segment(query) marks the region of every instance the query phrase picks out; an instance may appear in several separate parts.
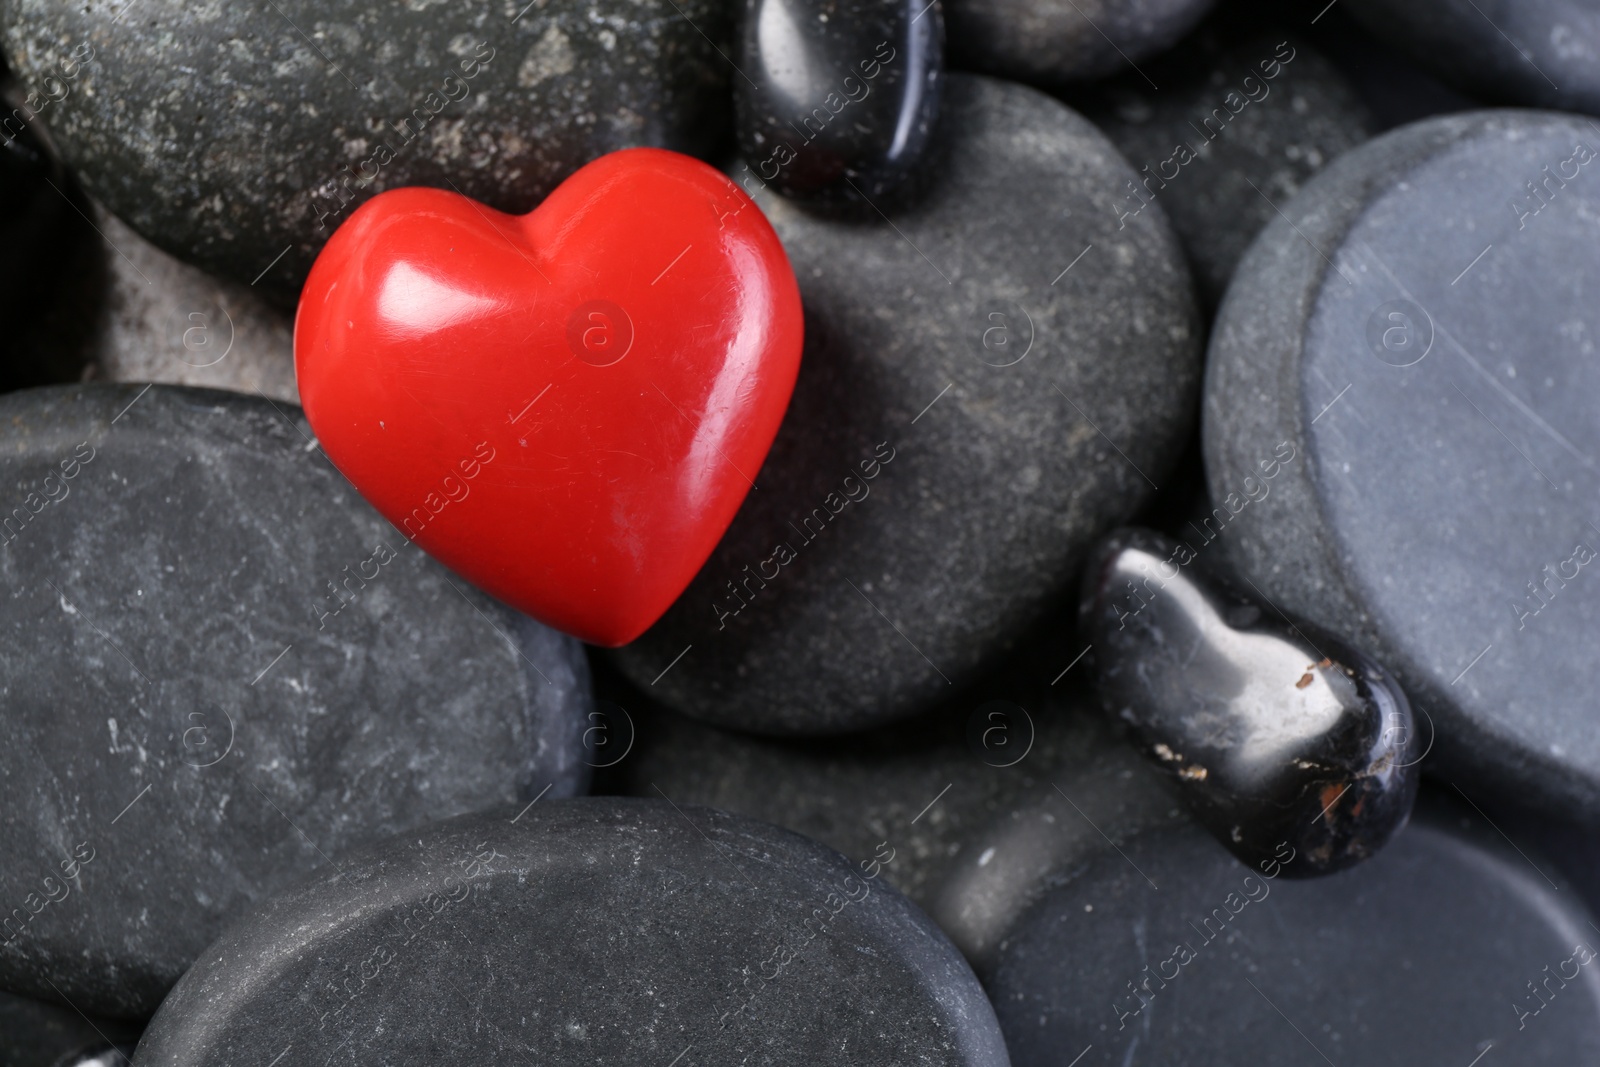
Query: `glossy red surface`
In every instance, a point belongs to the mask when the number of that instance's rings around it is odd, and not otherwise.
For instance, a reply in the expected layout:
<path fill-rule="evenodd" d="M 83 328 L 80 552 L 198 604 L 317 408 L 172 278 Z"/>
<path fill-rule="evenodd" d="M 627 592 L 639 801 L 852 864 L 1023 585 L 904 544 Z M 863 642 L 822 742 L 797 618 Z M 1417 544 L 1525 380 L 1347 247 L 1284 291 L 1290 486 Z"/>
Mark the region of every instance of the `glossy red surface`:
<path fill-rule="evenodd" d="M 294 334 L 298 383 L 307 416 L 328 456 L 376 508 L 432 555 L 483 589 L 546 623 L 592 643 L 617 646 L 635 638 L 666 610 L 702 565 L 753 484 L 787 406 L 799 366 L 803 328 L 799 290 L 779 240 L 755 204 L 726 177 L 694 159 L 658 149 L 633 149 L 610 154 L 577 171 L 528 216 L 505 215 L 452 192 L 413 187 L 382 193 L 356 211 L 321 252 L 302 293 Z"/>

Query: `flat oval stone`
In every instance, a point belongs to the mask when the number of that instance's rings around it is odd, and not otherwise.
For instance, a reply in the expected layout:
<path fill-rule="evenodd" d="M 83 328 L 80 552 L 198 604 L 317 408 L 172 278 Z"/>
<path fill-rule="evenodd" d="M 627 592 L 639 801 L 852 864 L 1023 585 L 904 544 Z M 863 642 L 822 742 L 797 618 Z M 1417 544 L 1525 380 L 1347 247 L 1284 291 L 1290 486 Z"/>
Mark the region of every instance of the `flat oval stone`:
<path fill-rule="evenodd" d="M 1150 67 L 1150 76 L 1160 84 L 1159 92 L 1135 72 L 1099 88 L 1089 115 L 1139 170 L 1135 186 L 1127 188 L 1116 208 L 1119 218 L 1135 218 L 1149 202 L 1159 203 L 1182 240 L 1207 307 L 1217 306 L 1236 264 L 1260 229 L 1277 216 L 1274 205 L 1289 199 L 1315 172 L 1371 136 L 1376 123 L 1344 75 L 1302 38 L 1287 31 L 1268 31 L 1237 40 L 1205 39 Z"/>
<path fill-rule="evenodd" d="M 1332 873 L 1367 859 L 1384 846 L 1409 817 L 1418 787 L 1423 743 L 1404 692 L 1377 663 L 1334 637 L 1295 623 L 1222 585 L 1204 571 L 1199 548 L 1146 530 L 1118 530 L 1101 545 L 1087 568 L 1082 601 L 1082 635 L 1091 643 L 1105 711 L 1133 725 L 1148 756 L 1174 778 L 1199 820 L 1249 867 L 1271 858 L 1284 841 L 1301 856 L 1289 873 L 1300 877 Z"/>
<path fill-rule="evenodd" d="M 1600 938 L 1569 888 L 1552 886 L 1477 816 L 1423 802 L 1410 826 L 1372 862 L 1326 879 L 1291 881 L 1283 876 L 1299 859 L 1247 871 L 1197 827 L 1144 834 L 1098 856 L 1037 906 L 1016 934 L 988 986 L 1016 1067 L 1060 1065 L 1080 1055 L 1078 1067 L 1193 1064 L 1200 1048 L 1207 1063 L 1470 1064 L 1475 1056 L 1511 1063 L 1588 1063 L 1600 1055 Z"/>
<path fill-rule="evenodd" d="M 939 106 L 943 63 L 943 15 L 939 4 L 916 0 L 833 0 L 821 5 L 795 0 L 745 0 L 739 39 L 739 68 L 750 77 L 734 79 L 737 134 L 746 166 L 736 177 L 752 174 L 787 197 L 820 202 L 880 204 L 921 168 L 931 142 Z"/>
<path fill-rule="evenodd" d="M 806 350 L 790 411 L 748 498 L 708 563 L 659 623 L 616 655 L 628 676 L 669 705 L 706 721 L 767 734 L 824 734 L 864 728 L 926 710 L 995 660 L 1065 594 L 1094 538 L 1130 516 L 1161 482 L 1189 431 L 1199 332 L 1187 268 L 1165 219 L 1154 209 L 1120 230 L 1111 204 L 1133 172 L 1101 134 L 1077 114 L 1035 90 L 979 77 L 959 74 L 948 79 L 943 120 L 949 151 L 925 195 L 878 222 L 821 218 L 760 189 L 759 202 L 784 242 L 806 306 Z"/>
<path fill-rule="evenodd" d="M 1600 538 L 1592 505 L 1600 443 L 1591 397 L 1600 392 L 1600 365 L 1594 357 L 1600 266 L 1592 252 L 1600 225 L 1600 136 L 1586 118 L 1527 112 L 1482 112 L 1427 120 L 1367 143 L 1316 176 L 1262 234 L 1241 264 L 1219 315 L 1208 365 L 1204 435 L 1215 522 L 1234 567 L 1278 609 L 1342 635 L 1392 669 L 1420 713 L 1442 775 L 1477 781 L 1504 795 L 1590 821 L 1600 817 L 1600 734 L 1593 729 L 1591 641 L 1600 628 L 1600 596 L 1590 590 Z M 1266 487 L 1261 471 L 1280 451 L 1297 457 Z"/>
<path fill-rule="evenodd" d="M 1105 77 L 1172 46 L 1206 15 L 1215 0 L 1078 0 L 1063 5 L 1052 0 L 945 0 L 952 65 L 1046 86 Z"/>
<path fill-rule="evenodd" d="M 139 1029 L 124 1023 L 86 1017 L 72 1009 L 0 992 L 0 1063 L 8 1067 L 125 1067 L 137 1041 Z"/>
<path fill-rule="evenodd" d="M 699 154 L 719 150 L 728 130 L 727 80 L 731 11 L 717 0 L 555 0 L 533 4 L 368 0 L 332 9 L 313 0 L 276 0 L 270 5 L 199 8 L 182 0 L 150 0 L 133 19 L 118 3 L 61 4 L 49 0 L 2 0 L 0 10 L 7 55 L 24 84 L 51 99 L 37 112 L 92 195 L 155 244 L 191 264 L 293 301 L 319 248 L 358 205 L 382 190 L 417 184 L 448 188 L 507 212 L 526 213 L 581 164 L 612 150 L 646 144 Z"/>
<path fill-rule="evenodd" d="M 1004 1067 L 1008 1061 L 989 1002 L 957 951 L 915 907 L 873 875 L 816 842 L 770 826 L 708 809 L 606 796 L 553 802 L 445 822 L 345 857 L 340 873 L 311 880 L 271 900 L 213 944 L 164 1004 L 142 1040 L 135 1063 L 179 1067 L 232 1063 L 288 1046 L 321 1064 L 429 1063 L 442 1054 L 497 1061 L 509 1047 L 521 1059 L 550 1064 L 751 1062 L 824 1064 L 866 1062 Z"/>
<path fill-rule="evenodd" d="M 0 661 L 7 665 L 0 691 L 0 788 L 7 798 L 0 838 L 0 986 L 109 1016 L 147 1018 L 165 993 L 228 921 L 299 876 L 370 840 L 463 812 L 583 790 L 587 779 L 582 738 L 591 697 L 581 646 L 504 608 L 452 577 L 386 524 L 316 450 L 299 410 L 231 393 L 154 385 L 56 388 L 0 397 Z"/>
<path fill-rule="evenodd" d="M 1592 0 L 1518 0 L 1484 9 L 1467 0 L 1351 0 L 1347 12 L 1379 39 L 1403 51 L 1410 59 L 1457 86 L 1489 102 L 1568 109 L 1593 113 L 1600 110 L 1600 16 Z"/>

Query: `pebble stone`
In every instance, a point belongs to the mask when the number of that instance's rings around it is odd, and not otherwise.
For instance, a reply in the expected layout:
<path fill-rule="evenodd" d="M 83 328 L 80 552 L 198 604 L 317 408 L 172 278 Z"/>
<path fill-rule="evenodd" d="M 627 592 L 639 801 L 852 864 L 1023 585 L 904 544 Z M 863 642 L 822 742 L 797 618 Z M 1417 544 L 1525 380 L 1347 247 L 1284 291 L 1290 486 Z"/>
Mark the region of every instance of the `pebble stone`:
<path fill-rule="evenodd" d="M 293 318 L 248 286 L 217 278 L 160 251 L 102 208 L 93 213 L 102 238 L 102 273 L 89 284 L 69 286 L 67 299 L 97 322 L 82 357 L 89 379 L 125 382 L 158 382 L 209 387 L 261 395 L 290 404 L 298 404 L 293 355 Z"/>
<path fill-rule="evenodd" d="M 7 59 L 28 88 L 52 95 L 37 112 L 93 196 L 154 243 L 191 264 L 293 301 L 319 248 L 354 208 L 381 190 L 416 184 L 452 188 L 503 211 L 527 212 L 582 163 L 614 149 L 645 144 L 700 154 L 719 150 L 728 130 L 730 6 L 715 0 L 558 0 L 530 5 L 506 0 L 363 2 L 331 9 L 312 0 L 282 0 L 258 6 L 143 0 L 135 19 L 121 0 L 62 5 L 49 0 L 3 0 L 0 9 Z"/>
<path fill-rule="evenodd" d="M 1437 118 L 1397 130 L 1348 154 L 1310 182 L 1246 254 L 1217 319 L 1208 366 L 1203 432 L 1209 481 L 1230 562 L 1275 608 L 1344 636 L 1395 673 L 1418 712 L 1440 774 L 1484 782 L 1500 794 L 1582 820 L 1600 818 L 1600 747 L 1588 696 L 1594 676 L 1588 636 L 1600 629 L 1600 594 L 1591 588 L 1600 536 L 1592 506 L 1600 433 L 1588 400 L 1600 387 L 1594 293 L 1600 281 L 1593 245 L 1600 233 L 1600 135 L 1586 118 L 1507 110 Z M 1270 485 L 1261 485 L 1258 467 L 1281 448 L 1296 456 Z"/>
<path fill-rule="evenodd" d="M 1080 0 L 1064 4 L 1051 0 L 945 0 L 952 66 L 1043 85 L 1051 85 L 1100 78 L 1122 71 L 1173 45 L 1211 10 L 1214 0 Z"/>
<path fill-rule="evenodd" d="M 1161 481 L 1190 430 L 1200 335 L 1188 271 L 1170 228 L 1156 208 L 1119 230 L 1115 206 L 1133 172 L 1099 132 L 1066 106 L 1021 85 L 961 74 L 948 79 L 945 103 L 946 154 L 931 188 L 916 202 L 875 223 L 819 218 L 762 191 L 758 200 L 785 244 L 806 306 L 806 349 L 791 409 L 750 495 L 710 560 L 662 620 L 616 656 L 628 677 L 670 706 L 700 719 L 763 734 L 814 735 L 866 728 L 926 710 L 995 659 L 1067 591 L 1093 539 L 1134 512 Z"/>
<path fill-rule="evenodd" d="M 1570 888 L 1550 883 L 1470 809 L 1423 803 L 1414 822 L 1382 854 L 1358 868 L 1324 879 L 1293 881 L 1284 876 L 1298 858 L 1257 870 L 1245 869 L 1196 826 L 1145 834 L 1103 852 L 1039 905 L 1022 925 L 988 984 L 1015 1067 L 1061 1064 L 1081 1054 L 1078 1067 L 1133 1063 L 1163 1066 L 1195 1063 L 1199 1049 L 1208 1063 L 1469 1064 L 1476 1056 L 1511 1063 L 1592 1062 L 1600 1052 L 1600 939 Z"/>
<path fill-rule="evenodd" d="M 923 167 L 937 119 L 943 66 L 943 20 L 940 5 L 922 0 L 833 0 L 820 4 L 795 0 L 744 0 L 740 36 L 739 68 L 751 77 L 734 79 L 738 138 L 748 173 L 790 197 L 822 203 L 880 205 Z"/>
<path fill-rule="evenodd" d="M 1384 668 L 1335 637 L 1287 619 L 1221 583 L 1208 572 L 1206 539 L 1177 540 L 1139 529 L 1118 530 L 1098 548 L 1086 571 L 1082 604 L 1083 638 L 1091 643 L 1104 711 L 1131 724 L 1148 756 L 1179 786 L 1199 821 L 1250 868 L 1273 856 L 1282 841 L 1300 855 L 1291 876 L 1325 875 L 1364 861 L 1380 850 L 1407 821 L 1416 796 L 1424 743 L 1404 693 Z"/>
<path fill-rule="evenodd" d="M 1118 78 L 1088 113 L 1140 172 L 1137 186 L 1124 201 L 1124 210 L 1136 215 L 1148 201 L 1160 203 L 1182 240 L 1205 304 L 1214 310 L 1239 259 L 1258 232 L 1315 172 L 1373 135 L 1375 121 L 1340 71 L 1300 37 L 1284 31 L 1259 33 L 1195 62 L 1196 51 L 1153 73 L 1162 84 L 1159 92 L 1137 75 Z"/>
<path fill-rule="evenodd" d="M 135 1061 L 142 1067 L 196 1067 L 253 1060 L 264 1050 L 290 1047 L 322 1064 L 409 1063 L 514 1058 L 559 1065 L 603 1063 L 863 1063 L 1005 1067 L 1008 1059 L 989 1003 L 960 954 L 914 906 L 865 869 L 807 838 L 725 813 L 663 802 L 607 797 L 549 802 L 441 823 L 347 857 L 341 876 L 315 878 L 279 896 L 225 933 L 180 983 L 147 1030 Z"/>
<path fill-rule="evenodd" d="M 1351 0 L 1347 13 L 1375 36 L 1403 51 L 1409 59 L 1486 102 L 1600 112 L 1600 14 L 1592 0 L 1518 0 L 1486 9 L 1470 0 Z"/>
<path fill-rule="evenodd" d="M 0 827 L 0 987 L 113 1017 L 143 1019 L 228 921 L 309 870 L 331 864 L 350 847 L 439 818 L 586 788 L 582 735 L 591 698 L 582 647 L 504 608 L 449 576 L 377 516 L 313 446 L 300 410 L 233 393 L 166 386 L 91 385 L 26 391 L 0 397 L 0 661 L 7 665 L 0 687 L 0 785 L 7 799 Z"/>
<path fill-rule="evenodd" d="M 69 1008 L 0 992 L 0 1065 L 7 1067 L 126 1067 L 138 1038 L 138 1028 L 103 1019 L 90 1019 Z"/>

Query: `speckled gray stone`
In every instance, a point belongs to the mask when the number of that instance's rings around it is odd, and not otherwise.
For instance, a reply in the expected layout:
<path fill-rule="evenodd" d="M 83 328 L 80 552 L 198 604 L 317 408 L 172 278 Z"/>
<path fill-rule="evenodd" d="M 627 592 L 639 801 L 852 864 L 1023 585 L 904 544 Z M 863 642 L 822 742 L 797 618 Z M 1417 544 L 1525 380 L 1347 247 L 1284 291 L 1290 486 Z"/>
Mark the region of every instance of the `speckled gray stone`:
<path fill-rule="evenodd" d="M 1172 232 L 1157 208 L 1119 229 L 1115 205 L 1133 172 L 1100 133 L 1065 105 L 1017 84 L 962 74 L 949 80 L 943 122 L 948 141 L 931 189 L 913 205 L 871 222 L 822 219 L 762 191 L 759 200 L 786 246 L 806 305 L 806 351 L 791 409 L 750 495 L 710 560 L 663 619 L 617 657 L 631 678 L 680 711 L 725 725 L 770 734 L 822 734 L 863 728 L 925 710 L 988 663 L 1065 593 L 1092 538 L 1133 513 L 1160 482 L 1191 424 L 1200 342 L 1188 271 Z"/>
<path fill-rule="evenodd" d="M 699 1065 L 733 1063 L 964 1065 L 1006 1067 L 1007 1057 L 987 999 L 960 955 L 924 916 L 891 888 L 822 845 L 768 825 L 702 808 L 610 797 L 550 802 L 447 822 L 347 857 L 341 874 L 311 880 L 269 902 L 213 944 L 167 1000 L 140 1044 L 140 1067 L 187 1067 L 255 1061 L 266 1050 L 294 1048 L 305 1061 L 331 1064 L 523 1061 L 557 1065 L 606 1063 Z"/>
<path fill-rule="evenodd" d="M 0 1067 L 122 1067 L 131 1055 L 138 1036 L 138 1027 L 102 1019 L 90 1019 L 69 1008 L 0 992 Z"/>
<path fill-rule="evenodd" d="M 1411 59 L 1456 86 L 1488 102 L 1560 108 L 1593 113 L 1600 111 L 1600 8 L 1591 0 L 1506 0 L 1488 5 L 1471 0 L 1351 0 L 1346 11 L 1378 38 L 1404 51 Z"/>
<path fill-rule="evenodd" d="M 601 153 L 637 144 L 709 152 L 726 136 L 728 63 L 729 13 L 723 0 L 499 0 L 320 3 L 286 0 L 256 6 L 182 0 L 141 0 L 137 12 L 117 0 L 3 0 L 0 15 L 12 69 L 33 89 L 63 94 L 39 110 L 69 162 L 100 201 L 160 247 L 207 270 L 293 298 L 331 229 L 377 191 L 411 184 L 453 188 L 504 211 L 527 212 L 570 172 Z"/>
<path fill-rule="evenodd" d="M 579 645 L 511 612 L 449 576 L 380 518 L 312 446 L 299 410 L 218 390 L 100 385 L 27 391 L 0 398 L 0 663 L 0 796 L 0 987 L 111 1016 L 143 1018 L 227 921 L 299 875 L 332 862 L 350 847 L 433 820 L 536 796 L 573 794 L 587 783 L 581 738 L 590 702 L 587 668 Z"/>
<path fill-rule="evenodd" d="M 1134 64 L 1172 46 L 1206 14 L 1215 0 L 1080 0 L 1064 3 L 1057 0 L 944 0 L 952 63 L 956 68 L 975 70 L 1044 85 L 1104 77 L 1129 68 Z"/>
<path fill-rule="evenodd" d="M 160 251 L 104 209 L 92 209 L 100 235 L 98 252 L 103 265 L 97 275 L 64 280 L 58 299 L 75 304 L 77 312 L 96 321 L 82 352 L 87 378 L 127 382 L 157 382 L 231 389 L 297 405 L 291 317 L 246 285 L 217 278 Z"/>
<path fill-rule="evenodd" d="M 1427 803 L 1388 849 L 1367 864 L 1325 879 L 1295 882 L 1284 876 L 1295 860 L 1254 871 L 1239 864 L 1196 826 L 1144 834 L 1098 856 L 1037 906 L 1017 933 L 988 985 L 1016 1067 L 1057 1067 L 1082 1054 L 1077 1067 L 1176 1067 L 1201 1063 L 1359 1064 L 1386 1067 L 1495 1060 L 1518 1064 L 1590 1063 L 1600 1056 L 1600 939 L 1571 888 L 1550 882 L 1471 810 Z"/>
<path fill-rule="evenodd" d="M 1600 627 L 1593 500 L 1600 433 L 1592 408 L 1600 383 L 1595 347 L 1600 324 L 1592 294 L 1600 288 L 1600 135 L 1586 118 L 1507 110 L 1445 117 L 1402 128 L 1348 154 L 1310 182 L 1261 236 L 1242 262 L 1219 315 L 1208 367 L 1204 430 L 1208 475 L 1226 550 L 1235 566 L 1279 609 L 1346 636 L 1390 667 L 1437 736 L 1432 753 L 1440 772 L 1590 821 L 1600 817 L 1600 734 L 1594 729 L 1592 636 Z M 1281 446 L 1298 456 L 1263 494 L 1260 467 Z"/>
<path fill-rule="evenodd" d="M 1151 199 L 1161 205 L 1185 246 L 1204 302 L 1214 309 L 1249 242 L 1313 173 L 1371 136 L 1375 124 L 1353 89 L 1335 67 L 1301 39 L 1285 32 L 1264 32 L 1231 47 L 1195 71 L 1156 70 L 1160 92 L 1136 75 L 1120 79 L 1090 116 L 1140 171 L 1138 189 L 1127 192 L 1124 209 L 1136 213 Z"/>

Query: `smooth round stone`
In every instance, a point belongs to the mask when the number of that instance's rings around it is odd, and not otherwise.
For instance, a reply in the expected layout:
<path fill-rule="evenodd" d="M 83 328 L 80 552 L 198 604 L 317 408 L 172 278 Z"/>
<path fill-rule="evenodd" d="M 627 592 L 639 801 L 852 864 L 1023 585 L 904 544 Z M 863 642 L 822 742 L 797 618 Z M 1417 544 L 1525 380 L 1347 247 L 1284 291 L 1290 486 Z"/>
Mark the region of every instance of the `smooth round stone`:
<path fill-rule="evenodd" d="M 634 707 L 627 714 L 638 726 L 638 741 L 611 781 L 612 788 L 628 794 L 712 807 L 779 825 L 820 841 L 859 861 L 878 861 L 883 877 L 926 910 L 982 974 L 1008 928 L 1059 874 L 1106 846 L 1101 830 L 1118 837 L 1178 819 L 1174 797 L 1125 741 L 1095 713 L 1093 697 L 1068 679 L 1053 688 L 1043 682 L 1020 692 L 1003 683 L 1001 671 L 972 696 L 929 715 L 844 739 L 798 742 L 725 731 L 660 709 Z M 615 716 L 621 705 L 600 707 Z"/>
<path fill-rule="evenodd" d="M 1352 0 L 1346 11 L 1375 36 L 1405 52 L 1413 60 L 1458 87 L 1491 102 L 1600 112 L 1600 10 L 1592 0 L 1521 0 L 1484 7 L 1471 0 Z"/>
<path fill-rule="evenodd" d="M 212 276 L 157 249 L 104 209 L 91 208 L 99 234 L 99 270 L 66 282 L 57 301 L 94 320 L 95 327 L 82 348 L 90 379 L 196 385 L 260 395 L 298 405 L 293 356 L 293 318 L 247 286 Z"/>
<path fill-rule="evenodd" d="M 1118 530 L 1099 546 L 1084 575 L 1081 634 L 1091 643 L 1104 711 L 1131 724 L 1149 758 L 1170 775 L 1199 820 L 1250 868 L 1274 857 L 1282 841 L 1300 856 L 1287 874 L 1298 877 L 1329 874 L 1369 859 L 1405 824 L 1416 798 L 1424 743 L 1404 693 L 1381 666 L 1333 636 L 1293 622 L 1214 579 L 1200 560 L 1207 541 L 1175 540 L 1143 529 Z"/>
<path fill-rule="evenodd" d="M 1075 112 L 1026 87 L 963 74 L 948 79 L 944 115 L 948 155 L 924 197 L 883 219 L 863 222 L 818 218 L 765 191 L 758 194 L 794 265 L 807 313 L 805 354 L 790 411 L 750 495 L 706 566 L 660 622 L 617 656 L 628 676 L 672 707 L 722 725 L 768 734 L 825 734 L 864 728 L 922 711 L 973 677 L 1065 594 L 1093 538 L 1133 513 L 1159 485 L 1190 429 L 1200 334 L 1182 253 L 1158 209 L 1119 230 L 1113 204 L 1132 171 L 1101 134 Z"/>
<path fill-rule="evenodd" d="M 829 0 L 821 5 L 800 0 L 745 0 L 739 36 L 739 68 L 749 78 L 734 78 L 737 135 L 746 166 L 737 177 L 751 174 L 786 196 L 808 201 L 880 205 L 924 165 L 938 113 L 943 63 L 943 16 L 939 4 L 920 0 Z"/>
<path fill-rule="evenodd" d="M 1302 39 L 1285 32 L 1257 34 L 1197 64 L 1191 56 L 1151 71 L 1161 84 L 1159 93 L 1136 74 L 1118 79 L 1089 114 L 1140 172 L 1134 189 L 1126 189 L 1119 209 L 1135 218 L 1148 202 L 1160 203 L 1183 242 L 1205 303 L 1214 309 L 1249 242 L 1315 172 L 1371 136 L 1375 122 L 1343 74 Z"/>
<path fill-rule="evenodd" d="M 269 902 L 214 943 L 169 997 L 140 1043 L 138 1065 L 231 1064 L 288 1046 L 321 1064 L 429 1063 L 468 1057 L 478 1062 L 514 1057 L 540 1063 L 893 1063 L 1005 1067 L 1006 1055 L 989 1002 L 958 952 L 917 909 L 879 879 L 818 843 L 771 826 L 703 808 L 611 797 L 549 802 L 441 823 L 346 857 L 341 874 L 313 879 Z"/>
<path fill-rule="evenodd" d="M 1482 112 L 1431 120 L 1391 133 L 1345 156 L 1311 182 L 1266 229 L 1240 266 L 1213 333 L 1205 403 L 1205 449 L 1216 522 L 1233 563 L 1275 608 L 1344 636 L 1394 671 L 1419 712 L 1441 774 L 1483 781 L 1508 795 L 1592 820 L 1600 816 L 1600 736 L 1593 727 L 1590 635 L 1600 629 L 1600 596 L 1588 588 L 1600 535 L 1592 507 L 1600 433 L 1590 400 L 1600 389 L 1594 339 L 1600 328 L 1591 294 L 1600 286 L 1600 181 L 1599 136 L 1586 119 L 1544 113 Z M 1259 469 L 1281 448 L 1298 456 L 1263 493 Z"/>
<path fill-rule="evenodd" d="M 89 1019 L 72 1009 L 0 992 L 0 1065 L 7 1067 L 125 1067 L 137 1041 L 138 1029 L 127 1024 L 101 1019 Z"/>
<path fill-rule="evenodd" d="M 988 985 L 1015 1067 L 1059 1065 L 1081 1055 L 1078 1066 L 1192 1064 L 1201 1048 L 1208 1063 L 1469 1064 L 1477 1055 L 1510 1063 L 1592 1062 L 1600 1053 L 1600 983 L 1595 948 L 1600 940 L 1570 889 L 1555 889 L 1481 820 L 1427 809 L 1384 852 L 1360 867 L 1326 879 L 1289 881 L 1280 869 L 1247 870 L 1196 827 L 1146 834 L 1098 857 L 1037 907 L 1015 935 Z"/>
<path fill-rule="evenodd" d="M 1099 78 L 1132 68 L 1136 63 L 1172 46 L 1210 10 L 1215 0 L 1078 0 L 1074 3 L 1060 3 L 1055 0 L 945 0 L 952 66 L 1047 85 Z"/>
<path fill-rule="evenodd" d="M 715 0 L 557 0 L 541 3 L 364 0 L 334 8 L 308 0 L 279 0 L 263 6 L 197 5 L 180 0 L 146 0 L 132 19 L 124 3 L 106 0 L 64 6 L 51 0 L 2 0 L 0 14 L 8 58 L 28 87 L 60 96 L 40 110 L 67 160 L 98 200 L 165 251 L 216 274 L 294 299 L 319 248 L 355 207 L 382 190 L 415 184 L 451 188 L 506 212 L 527 213 L 579 165 L 614 149 L 646 144 L 700 154 L 718 149 L 727 133 L 728 6 Z"/>
<path fill-rule="evenodd" d="M 0 835 L 0 986 L 99 1014 L 144 1018 L 224 924 L 285 884 L 361 843 L 463 812 L 583 790 L 587 777 L 582 739 L 591 697 L 582 647 L 500 606 L 449 575 L 382 520 L 312 445 L 300 410 L 233 393 L 157 386 L 75 386 L 0 397 L 1 586 L 0 789 L 7 798 Z"/>

